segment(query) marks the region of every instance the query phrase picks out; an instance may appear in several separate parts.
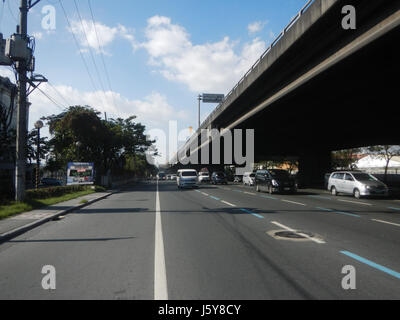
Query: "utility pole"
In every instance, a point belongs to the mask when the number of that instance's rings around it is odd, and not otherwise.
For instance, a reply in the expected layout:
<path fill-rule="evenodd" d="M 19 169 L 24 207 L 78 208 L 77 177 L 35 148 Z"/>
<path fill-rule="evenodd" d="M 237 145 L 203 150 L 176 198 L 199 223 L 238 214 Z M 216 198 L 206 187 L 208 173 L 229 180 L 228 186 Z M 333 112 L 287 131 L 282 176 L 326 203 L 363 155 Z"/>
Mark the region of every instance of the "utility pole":
<path fill-rule="evenodd" d="M 17 122 L 16 158 L 15 188 L 15 201 L 23 201 L 25 197 L 26 175 L 26 161 L 27 127 L 26 121 L 27 115 L 27 65 L 28 61 L 22 60 L 17 62 L 18 80 L 18 99 Z M 20 24 L 17 30 L 24 40 L 28 41 L 27 36 L 27 28 L 28 0 L 21 0 L 20 5 Z"/>

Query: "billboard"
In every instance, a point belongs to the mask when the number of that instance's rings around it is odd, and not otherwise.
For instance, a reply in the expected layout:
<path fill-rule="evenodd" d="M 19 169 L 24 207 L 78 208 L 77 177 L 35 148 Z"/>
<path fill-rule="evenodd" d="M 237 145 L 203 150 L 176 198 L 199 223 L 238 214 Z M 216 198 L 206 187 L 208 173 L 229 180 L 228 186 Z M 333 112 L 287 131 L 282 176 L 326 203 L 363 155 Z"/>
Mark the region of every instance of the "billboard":
<path fill-rule="evenodd" d="M 94 163 L 69 162 L 67 168 L 67 185 L 87 185 L 94 184 Z"/>

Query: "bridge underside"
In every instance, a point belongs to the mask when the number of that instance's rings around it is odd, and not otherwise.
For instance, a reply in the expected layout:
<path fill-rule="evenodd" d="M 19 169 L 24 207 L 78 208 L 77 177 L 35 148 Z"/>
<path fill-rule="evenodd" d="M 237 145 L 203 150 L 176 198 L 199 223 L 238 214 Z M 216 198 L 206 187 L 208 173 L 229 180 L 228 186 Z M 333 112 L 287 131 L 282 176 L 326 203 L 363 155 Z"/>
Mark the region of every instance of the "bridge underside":
<path fill-rule="evenodd" d="M 330 151 L 380 144 L 400 144 L 399 91 L 399 81 L 400 67 L 398 51 L 398 40 L 400 36 L 400 27 L 397 27 L 332 66 L 237 125 L 233 129 L 255 129 L 255 162 L 283 157 L 296 157 L 300 163 L 300 171 L 304 184 L 308 185 L 322 182 L 324 173 L 330 169 Z M 355 38 L 340 43 L 342 34 L 338 34 L 327 40 L 333 32 L 328 31 L 319 40 L 317 31 L 310 30 L 307 35 L 292 47 L 268 70 L 211 123 L 212 128 L 226 128 L 254 108 L 299 77 L 318 63 L 320 63 Z M 378 1 L 375 8 L 365 6 L 359 17 L 366 19 L 377 10 L 384 18 L 393 12 L 393 8 L 385 7 L 382 1 Z M 326 47 L 332 43 L 336 43 L 336 49 L 331 49 L 328 56 Z M 360 34 L 367 31 L 372 25 L 364 25 L 365 30 L 357 30 Z M 320 29 L 321 25 L 316 24 L 315 29 Z M 320 48 L 313 49 L 310 43 Z M 314 50 L 313 56 L 307 56 Z M 308 65 L 314 59 L 314 65 Z M 304 65 L 300 64 L 303 58 Z"/>

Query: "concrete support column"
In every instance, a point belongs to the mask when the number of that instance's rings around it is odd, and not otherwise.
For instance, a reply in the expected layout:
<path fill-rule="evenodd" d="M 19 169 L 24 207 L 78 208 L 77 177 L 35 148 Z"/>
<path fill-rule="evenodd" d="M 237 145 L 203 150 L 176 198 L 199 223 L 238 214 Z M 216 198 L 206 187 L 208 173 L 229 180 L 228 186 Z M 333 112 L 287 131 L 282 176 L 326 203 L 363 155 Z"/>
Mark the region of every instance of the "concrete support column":
<path fill-rule="evenodd" d="M 314 152 L 305 153 L 299 156 L 299 171 L 298 176 L 299 182 L 301 187 L 324 187 L 324 175 L 331 170 L 331 151 L 312 151 Z"/>

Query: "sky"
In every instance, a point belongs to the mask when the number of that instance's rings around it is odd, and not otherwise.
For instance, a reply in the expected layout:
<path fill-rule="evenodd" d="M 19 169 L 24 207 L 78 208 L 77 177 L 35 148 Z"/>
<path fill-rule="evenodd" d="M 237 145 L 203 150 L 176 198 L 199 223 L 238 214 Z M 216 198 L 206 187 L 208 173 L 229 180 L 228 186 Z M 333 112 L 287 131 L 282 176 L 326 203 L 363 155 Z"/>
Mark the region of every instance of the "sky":
<path fill-rule="evenodd" d="M 190 133 L 188 128 L 197 129 L 198 118 L 197 111 L 198 106 L 197 95 L 204 93 L 227 94 L 261 55 L 272 41 L 305 4 L 307 0 L 221 0 L 217 1 L 167 0 L 41 0 L 28 14 L 28 34 L 35 37 L 35 52 L 36 64 L 35 73 L 44 75 L 50 82 L 39 86 L 43 92 L 36 90 L 30 95 L 29 129 L 41 117 L 59 113 L 69 105 L 88 105 L 112 118 L 137 115 L 136 121 L 146 125 L 149 135 L 157 139 L 157 147 L 162 156 L 156 161 L 164 162 L 169 155 L 162 138 L 157 132 L 163 131 L 168 135 L 169 121 L 177 121 L 178 131 L 187 130 L 182 135 L 187 137 Z M 19 0 L 0 0 L 0 31 L 7 39 L 15 30 L 19 13 Z M 217 105 L 201 103 L 201 122 Z M 11 67 L 0 66 L 0 75 L 15 80 Z M 41 134 L 48 135 L 48 130 L 44 127 Z"/>

